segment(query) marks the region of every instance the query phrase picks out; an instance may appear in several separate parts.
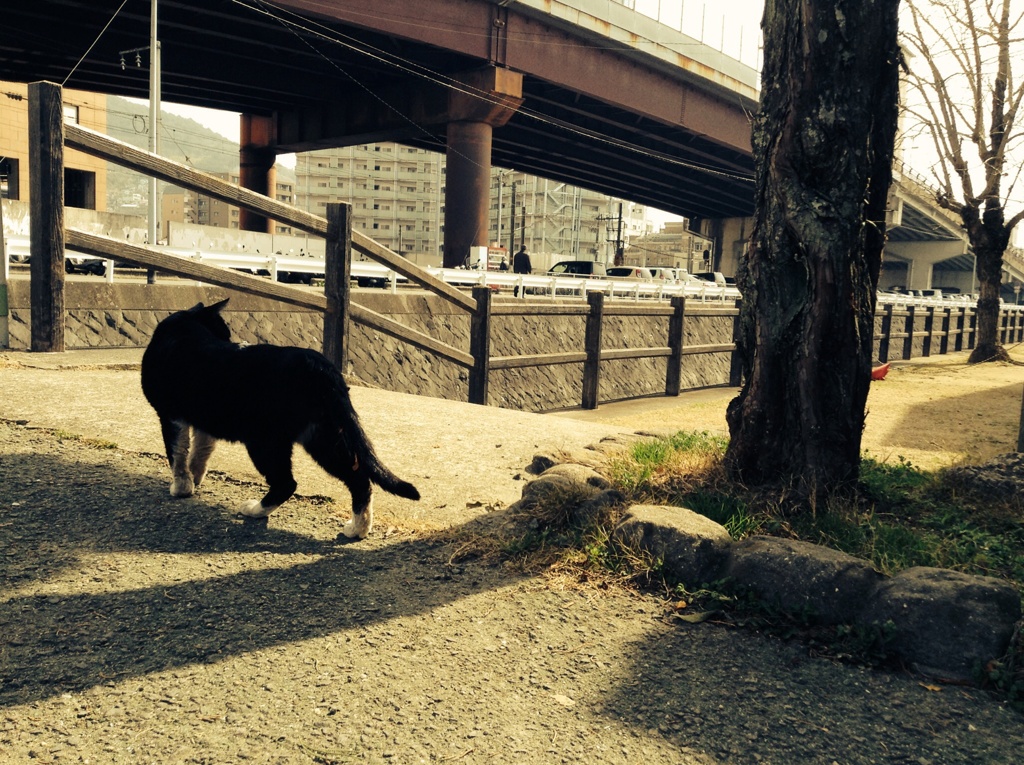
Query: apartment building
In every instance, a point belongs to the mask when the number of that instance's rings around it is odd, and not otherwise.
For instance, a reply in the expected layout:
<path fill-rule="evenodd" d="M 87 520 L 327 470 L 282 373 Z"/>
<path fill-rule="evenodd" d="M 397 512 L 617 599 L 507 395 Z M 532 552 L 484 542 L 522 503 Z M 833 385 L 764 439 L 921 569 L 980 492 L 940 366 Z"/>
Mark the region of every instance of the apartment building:
<path fill-rule="evenodd" d="M 295 205 L 315 215 L 324 215 L 327 203 L 344 202 L 352 205 L 353 226 L 394 251 L 426 264 L 439 264 L 443 250 L 443 223 L 444 159 L 442 155 L 392 143 L 380 143 L 303 153 L 296 156 Z"/>
<path fill-rule="evenodd" d="M 166 190 L 161 194 L 161 221 L 206 225 L 238 230 L 239 226 L 239 208 L 205 194 L 178 188 Z M 295 205 L 294 187 L 292 183 L 277 181 L 275 185 L 275 199 L 290 205 Z M 239 181 L 239 173 L 213 173 L 217 177 L 237 185 Z M 292 227 L 275 222 L 274 234 L 293 234 Z"/>
<path fill-rule="evenodd" d="M 328 202 L 345 202 L 352 205 L 353 225 L 385 246 L 421 264 L 439 264 L 443 257 L 445 165 L 445 155 L 392 143 L 375 143 L 297 154 L 295 196 L 298 208 L 323 216 Z M 595 259 L 612 262 L 618 237 L 620 246 L 650 230 L 642 207 L 566 184 L 495 168 L 492 172 L 488 239 L 492 243 L 514 249 L 525 243 L 538 270 L 560 259 Z"/>

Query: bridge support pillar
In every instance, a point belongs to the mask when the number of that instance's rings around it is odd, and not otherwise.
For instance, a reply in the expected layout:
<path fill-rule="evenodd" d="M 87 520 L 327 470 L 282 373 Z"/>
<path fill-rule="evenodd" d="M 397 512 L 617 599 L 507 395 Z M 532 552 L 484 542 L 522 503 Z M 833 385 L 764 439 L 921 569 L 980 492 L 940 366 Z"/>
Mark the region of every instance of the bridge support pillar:
<path fill-rule="evenodd" d="M 484 122 L 459 121 L 447 124 L 447 155 L 444 222 L 444 266 L 449 268 L 467 265 L 473 247 L 487 246 L 491 164 L 492 126 Z"/>
<path fill-rule="evenodd" d="M 936 263 L 962 255 L 966 252 L 966 243 L 962 240 L 930 240 L 917 242 L 889 242 L 886 246 L 886 253 L 908 261 L 907 281 L 906 288 L 915 289 L 932 289 L 933 268 Z"/>
<path fill-rule="evenodd" d="M 447 159 L 445 186 L 444 241 L 443 266 L 451 268 L 466 264 L 474 246 L 487 246 L 490 197 L 491 152 L 493 129 L 504 125 L 522 102 L 522 75 L 506 69 L 492 67 L 464 74 L 457 78 L 467 87 L 458 91 L 451 91 L 448 98 Z"/>
<path fill-rule="evenodd" d="M 240 171 L 239 186 L 255 192 L 273 198 L 276 185 L 276 173 L 275 169 L 276 153 L 274 149 L 276 142 L 275 127 L 277 122 L 272 118 L 242 113 L 240 117 Z M 240 208 L 239 213 L 239 230 L 273 233 L 273 221 L 262 215 Z"/>

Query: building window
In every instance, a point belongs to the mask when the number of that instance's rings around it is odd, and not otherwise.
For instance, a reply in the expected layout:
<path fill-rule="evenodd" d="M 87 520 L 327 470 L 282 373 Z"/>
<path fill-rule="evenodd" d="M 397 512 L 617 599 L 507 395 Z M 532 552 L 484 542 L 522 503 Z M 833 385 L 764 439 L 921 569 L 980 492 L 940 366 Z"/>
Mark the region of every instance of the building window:
<path fill-rule="evenodd" d="M 19 191 L 20 187 L 19 180 L 19 161 L 16 159 L 5 157 L 0 159 L 0 198 L 3 198 L 15 200 L 20 198 Z"/>
<path fill-rule="evenodd" d="M 87 171 L 66 168 L 64 176 L 64 202 L 65 206 L 87 209 L 96 209 L 95 188 L 95 173 Z"/>
<path fill-rule="evenodd" d="M 62 105 L 63 117 L 65 124 L 79 124 L 79 107 L 73 104 L 63 103 Z"/>

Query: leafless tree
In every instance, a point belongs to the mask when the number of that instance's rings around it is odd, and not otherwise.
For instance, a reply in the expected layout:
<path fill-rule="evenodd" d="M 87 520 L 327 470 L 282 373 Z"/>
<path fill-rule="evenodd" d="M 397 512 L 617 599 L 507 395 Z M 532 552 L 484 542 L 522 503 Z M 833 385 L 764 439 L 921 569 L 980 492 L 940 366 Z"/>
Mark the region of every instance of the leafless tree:
<path fill-rule="evenodd" d="M 1024 83 L 1015 79 L 1014 64 L 1024 62 L 1024 40 L 1021 36 L 1024 8 L 1010 9 L 1015 0 L 905 0 L 905 15 L 900 38 L 908 59 L 905 75 L 908 88 L 905 131 L 909 136 L 926 135 L 938 155 L 931 170 L 938 187 L 937 204 L 959 215 L 975 255 L 979 295 L 977 310 L 977 340 L 968 362 L 1009 359 L 998 338 L 1001 271 L 1013 228 L 1024 218 L 1024 205 L 1015 204 L 1022 209 L 1008 214 L 1007 207 L 1020 178 L 1023 131 L 1019 122 Z"/>

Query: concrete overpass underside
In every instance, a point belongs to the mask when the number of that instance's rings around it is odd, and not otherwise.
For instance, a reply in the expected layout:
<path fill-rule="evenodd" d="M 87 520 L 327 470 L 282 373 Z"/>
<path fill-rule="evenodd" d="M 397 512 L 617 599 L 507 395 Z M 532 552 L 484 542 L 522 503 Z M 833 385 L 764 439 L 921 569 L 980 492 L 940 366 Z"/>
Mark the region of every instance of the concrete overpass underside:
<path fill-rule="evenodd" d="M 259 191 L 261 178 L 277 153 L 384 140 L 445 152 L 465 160 L 446 181 L 457 195 L 446 199 L 446 237 L 460 247 L 479 243 L 480 200 L 471 201 L 491 164 L 573 184 L 693 218 L 725 218 L 752 214 L 753 194 L 749 115 L 755 106 L 753 89 L 682 54 L 669 61 L 646 54 L 642 47 L 602 35 L 600 19 L 582 26 L 539 10 L 547 5 L 486 0 L 348 0 L 344 3 L 280 0 L 272 4 L 239 0 L 159 0 L 163 100 L 243 113 L 242 183 Z M 0 79 L 24 82 L 50 80 L 70 88 L 142 98 L 148 97 L 149 3 L 108 0 L 35 0 L 6 7 L 0 30 Z M 141 49 L 142 67 L 135 67 L 135 49 Z"/>

